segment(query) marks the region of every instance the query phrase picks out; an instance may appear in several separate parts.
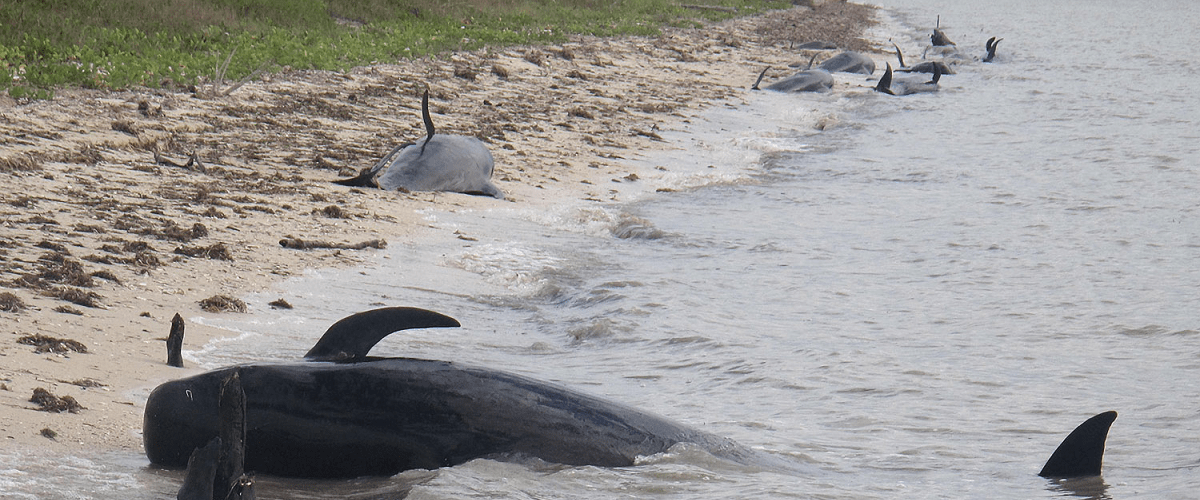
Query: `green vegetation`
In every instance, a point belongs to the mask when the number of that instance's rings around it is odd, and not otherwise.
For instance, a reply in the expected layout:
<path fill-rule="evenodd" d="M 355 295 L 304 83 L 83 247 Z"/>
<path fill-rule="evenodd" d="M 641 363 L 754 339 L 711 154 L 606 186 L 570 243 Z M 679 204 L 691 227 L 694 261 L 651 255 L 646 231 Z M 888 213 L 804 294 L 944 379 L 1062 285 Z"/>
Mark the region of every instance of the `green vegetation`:
<path fill-rule="evenodd" d="M 684 7 L 670 0 L 32 0 L 0 3 L 0 88 L 14 97 L 47 98 L 59 86 L 110 88 L 176 86 L 195 84 L 198 77 L 214 78 L 230 54 L 237 52 L 222 76 L 235 81 L 261 68 L 280 68 L 335 70 L 377 62 L 389 62 L 456 49 L 475 49 L 487 46 L 562 42 L 570 33 L 603 36 L 657 34 L 662 26 L 683 26 L 790 6 L 789 2 L 774 0 L 684 0 L 716 8 Z"/>

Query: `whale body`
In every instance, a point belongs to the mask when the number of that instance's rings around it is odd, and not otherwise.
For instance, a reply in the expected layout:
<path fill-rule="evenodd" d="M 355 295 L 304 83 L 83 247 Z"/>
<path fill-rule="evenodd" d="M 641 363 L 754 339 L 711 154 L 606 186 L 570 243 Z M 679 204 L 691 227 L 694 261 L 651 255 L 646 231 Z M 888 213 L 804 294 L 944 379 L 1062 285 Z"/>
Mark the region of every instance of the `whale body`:
<path fill-rule="evenodd" d="M 422 116 L 427 134 L 419 142 L 402 144 L 383 157 L 374 167 L 364 169 L 355 177 L 333 181 L 338 184 L 357 187 L 376 187 L 386 190 L 429 191 L 442 191 L 489 196 L 504 200 L 504 194 L 491 180 L 494 168 L 494 159 L 482 141 L 476 138 L 458 135 L 437 135 L 429 111 L 427 90 L 422 96 Z"/>
<path fill-rule="evenodd" d="M 366 357 L 366 351 L 388 333 L 400 329 L 459 325 L 452 318 L 416 308 L 383 308 L 354 315 L 332 326 L 304 362 L 242 364 L 164 383 L 148 396 L 143 426 L 143 442 L 147 456 L 153 464 L 184 468 L 191 453 L 219 434 L 218 400 L 220 383 L 236 371 L 240 376 L 246 402 L 245 470 L 291 477 L 350 477 L 393 474 L 414 468 L 435 469 L 490 455 L 516 453 L 567 465 L 631 466 L 637 457 L 664 452 L 677 443 L 693 443 L 720 457 L 749 464 L 762 455 L 732 441 L 623 405 L 547 382 L 497 370 L 438 360 Z"/>

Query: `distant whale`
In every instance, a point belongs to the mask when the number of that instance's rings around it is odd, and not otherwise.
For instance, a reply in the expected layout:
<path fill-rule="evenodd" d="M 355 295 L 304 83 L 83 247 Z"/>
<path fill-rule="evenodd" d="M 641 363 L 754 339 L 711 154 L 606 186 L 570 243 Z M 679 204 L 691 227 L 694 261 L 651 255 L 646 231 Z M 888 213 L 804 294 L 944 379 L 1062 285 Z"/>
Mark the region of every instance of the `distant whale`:
<path fill-rule="evenodd" d="M 822 92 L 831 89 L 834 83 L 833 77 L 829 72 L 819 69 L 811 69 L 812 59 L 809 60 L 809 69 L 804 70 L 768 85 L 765 89 L 782 92 Z M 752 85 L 751 90 L 760 90 L 759 85 L 770 67 L 766 67 L 758 76 L 756 82 Z"/>
<path fill-rule="evenodd" d="M 525 376 L 451 362 L 405 358 L 373 358 L 366 355 L 372 346 L 391 332 L 411 328 L 459 326 L 455 319 L 423 309 L 392 307 L 359 313 L 334 323 L 306 356 L 307 362 L 244 364 L 161 384 L 147 399 L 143 429 L 144 449 L 152 464 L 185 467 L 192 450 L 202 447 L 218 434 L 218 386 L 235 371 L 239 374 L 246 402 L 245 470 L 294 477 L 348 477 L 395 474 L 412 468 L 435 469 L 499 453 L 519 453 L 558 463 L 573 465 L 631 466 L 637 457 L 664 452 L 679 442 L 694 443 L 720 457 L 743 463 L 785 462 L 779 458 L 751 450 L 732 441 L 636 409 Z"/>
<path fill-rule="evenodd" d="M 218 436 L 244 436 L 244 448 L 235 452 L 239 472 L 243 456 L 245 471 L 297 477 L 329 477 L 388 476 L 413 468 L 436 469 L 491 455 L 515 453 L 568 465 L 629 466 L 639 457 L 664 452 L 677 443 L 693 443 L 715 455 L 739 463 L 763 465 L 783 470 L 806 471 L 805 466 L 743 446 L 727 438 L 700 431 L 633 408 L 520 375 L 444 361 L 366 356 L 373 346 L 392 332 L 405 329 L 460 326 L 455 319 L 420 308 L 388 307 L 354 314 L 333 324 L 306 355 L 306 362 L 242 364 L 160 384 L 147 398 L 143 427 L 143 443 L 149 461 L 160 466 L 189 467 L 189 478 L 197 479 L 184 489 L 204 492 L 223 456 L 206 446 Z M 1084 422 L 1061 443 L 1039 474 L 1045 477 L 1074 477 L 1100 474 L 1105 441 L 1116 412 L 1105 412 Z M 231 398 L 225 389 L 232 385 L 240 386 Z"/>
<path fill-rule="evenodd" d="M 875 63 L 873 59 L 861 53 L 846 51 L 838 54 L 820 64 L 819 68 L 830 73 L 842 72 L 863 74 L 870 75 L 875 71 Z"/>
<path fill-rule="evenodd" d="M 940 15 L 938 15 L 934 31 L 930 36 L 931 44 L 936 47 L 951 46 L 956 45 L 940 29 Z"/>
<path fill-rule="evenodd" d="M 954 70 L 947 64 L 943 61 L 925 61 L 911 67 L 906 67 L 901 49 L 893 42 L 898 60 L 899 66 L 895 71 L 900 71 L 914 73 L 930 73 L 939 72 L 942 74 L 955 74 Z"/>
<path fill-rule="evenodd" d="M 363 170 L 357 177 L 335 181 L 337 184 L 362 187 L 374 186 L 386 190 L 404 189 L 410 191 L 446 191 L 491 196 L 502 200 L 505 195 L 491 182 L 494 166 L 493 156 L 478 138 L 455 135 L 435 135 L 435 129 L 428 108 L 428 90 L 422 97 L 422 115 L 427 134 L 424 139 L 415 143 L 404 144 L 394 149 L 372 168 Z M 390 159 L 390 164 L 381 175 L 380 172 Z"/>
<path fill-rule="evenodd" d="M 938 85 L 941 75 L 940 69 L 935 66 L 932 79 L 928 81 L 924 81 L 924 77 L 894 78 L 892 68 L 888 62 L 884 76 L 880 78 L 875 88 L 875 91 L 892 95 L 904 95 L 927 92 L 935 92 L 939 89 Z"/>

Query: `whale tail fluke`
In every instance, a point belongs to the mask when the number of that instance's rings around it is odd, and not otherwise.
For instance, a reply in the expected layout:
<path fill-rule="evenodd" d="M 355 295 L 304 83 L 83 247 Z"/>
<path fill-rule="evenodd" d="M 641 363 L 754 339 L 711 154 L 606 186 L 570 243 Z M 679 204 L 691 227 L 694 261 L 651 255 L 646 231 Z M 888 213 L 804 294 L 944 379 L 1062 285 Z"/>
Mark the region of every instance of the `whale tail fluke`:
<path fill-rule="evenodd" d="M 890 88 L 893 76 L 893 71 L 889 63 L 886 63 L 886 69 L 884 75 L 879 80 L 874 89 L 875 91 L 885 93 L 890 95 L 894 95 L 893 91 Z"/>
<path fill-rule="evenodd" d="M 461 326 L 457 320 L 435 312 L 417 308 L 405 307 L 388 307 L 357 313 L 342 319 L 332 325 L 310 351 L 304 357 L 312 361 L 325 361 L 352 362 L 364 360 L 372 347 L 389 334 L 406 329 L 441 327 L 457 327 Z"/>
<path fill-rule="evenodd" d="M 1110 427 L 1117 417 L 1117 411 L 1108 411 L 1094 416 L 1080 425 L 1065 438 L 1046 463 L 1038 476 L 1050 478 L 1067 478 L 1097 476 L 1101 474 L 1102 462 L 1107 435 Z"/>
<path fill-rule="evenodd" d="M 983 62 L 992 62 L 996 54 L 997 47 L 1002 38 L 991 37 L 987 40 L 985 44 L 985 48 L 987 53 L 985 59 L 984 57 Z"/>

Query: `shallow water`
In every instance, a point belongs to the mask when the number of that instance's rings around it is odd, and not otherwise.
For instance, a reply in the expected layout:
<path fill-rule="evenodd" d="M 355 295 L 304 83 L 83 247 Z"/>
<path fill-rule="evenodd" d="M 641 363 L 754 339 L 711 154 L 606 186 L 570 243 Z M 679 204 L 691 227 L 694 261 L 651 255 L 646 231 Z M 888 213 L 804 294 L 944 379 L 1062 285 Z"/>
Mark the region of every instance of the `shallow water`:
<path fill-rule="evenodd" d="M 430 224 L 472 236 L 406 245 L 395 241 L 376 269 L 311 272 L 274 292 L 248 298 L 254 315 L 191 318 L 244 334 L 185 354 L 190 363 L 214 367 L 241 361 L 299 359 L 331 322 L 352 312 L 384 304 L 431 308 L 460 319 L 462 329 L 404 332 L 382 342 L 373 353 L 447 359 L 494 367 L 561 383 L 671 417 L 815 469 L 810 475 L 726 463 L 686 447 L 627 468 L 565 467 L 535 462 L 480 460 L 452 468 L 351 482 L 300 482 L 262 478 L 260 498 L 398 498 L 492 498 L 721 498 L 736 497 L 905 498 L 1018 497 L 1182 498 L 1194 495 L 1200 458 L 1200 321 L 1199 220 L 1196 64 L 1190 61 L 1200 20 L 1189 2 L 1158 2 L 1153 10 L 1119 0 L 1057 2 L 885 0 L 890 17 L 880 28 L 916 60 L 938 14 L 949 37 L 978 57 L 988 36 L 1003 36 L 997 64 L 965 63 L 935 94 L 894 97 L 863 91 L 813 96 L 754 94 L 747 108 L 714 110 L 691 131 L 670 136 L 688 149 L 645 160 L 646 167 L 662 166 L 678 192 L 647 195 L 631 204 L 565 206 L 546 212 L 503 206 L 492 211 L 425 214 Z M 181 475 L 147 468 L 143 456 L 56 457 L 0 451 L 0 491 L 15 498 L 159 498 L 172 495 Z M 1121 413 L 1110 433 L 1103 480 L 1063 483 L 1035 476 L 1061 438 L 1087 417 L 1110 408 Z M 296 312 L 272 311 L 265 303 L 283 296 Z M 812 127 L 818 120 L 834 125 L 822 133 Z"/>

